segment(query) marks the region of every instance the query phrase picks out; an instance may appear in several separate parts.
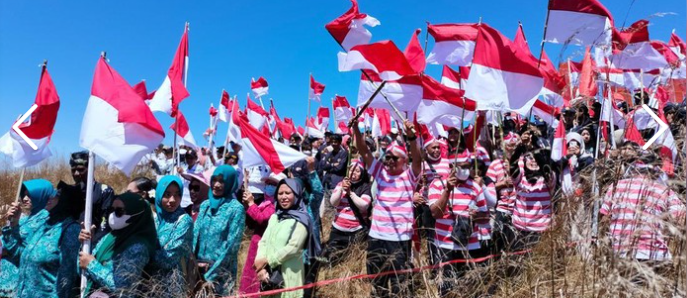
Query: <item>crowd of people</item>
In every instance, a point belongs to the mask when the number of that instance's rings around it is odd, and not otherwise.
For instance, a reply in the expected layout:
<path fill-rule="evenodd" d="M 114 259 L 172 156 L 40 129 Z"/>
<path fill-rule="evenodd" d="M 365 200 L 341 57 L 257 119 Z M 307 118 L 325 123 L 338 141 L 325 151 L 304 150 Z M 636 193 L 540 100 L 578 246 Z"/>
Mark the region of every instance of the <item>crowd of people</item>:
<path fill-rule="evenodd" d="M 445 137 L 433 137 L 408 120 L 383 137 L 373 138 L 368 131 L 353 129 L 350 135 L 327 133 L 324 140 L 295 134 L 283 141 L 308 157 L 280 173 L 273 173 L 268 166 L 241 167 L 241 144 L 231 143 L 231 148 L 160 147 L 143 161 L 140 168 L 150 168 L 150 175 L 134 178 L 121 194 L 101 182 L 93 183 L 92 227 L 83 227 L 89 154 L 80 151 L 71 155 L 70 164 L 74 185 L 60 181 L 56 186 L 44 179 L 23 181 L 18 199 L 5 215 L 8 222 L 2 229 L 2 256 L 0 274 L 0 297 L 76 297 L 79 293 L 79 274 L 86 275 L 85 297 L 191 296 L 195 292 L 208 289 L 218 296 L 253 293 L 300 286 L 317 281 L 319 269 L 359 257 L 349 253 L 352 246 L 364 245 L 367 251 L 365 263 L 368 275 L 413 268 L 413 255 L 425 250 L 428 264 L 442 264 L 433 272 L 439 277 L 438 290 L 442 297 L 454 291 L 464 275 L 481 262 L 451 262 L 459 260 L 475 260 L 487 255 L 522 251 L 535 246 L 550 227 L 559 202 L 567 200 L 589 200 L 594 197 L 590 173 L 595 167 L 613 166 L 622 169 L 618 183 L 602 184 L 600 208 L 586 211 L 596 212 L 609 223 L 599 233 L 600 237 L 609 237 L 617 257 L 654 262 L 669 262 L 671 258 L 664 221 L 685 221 L 685 191 L 667 183 L 670 174 L 663 170 L 661 156 L 625 137 L 620 126 L 606 131 L 615 145 L 598 137 L 600 106 L 580 104 L 563 109 L 560 124 L 565 126 L 567 154 L 557 163 L 551 159 L 554 129 L 540 118 L 523 119 L 510 112 L 500 116 L 500 126 L 450 128 Z M 412 275 L 400 273 L 373 276 L 373 297 L 413 297 Z M 685 134 L 685 105 L 666 107 L 673 132 Z M 272 295 L 278 297 L 316 297 L 316 287 Z M 322 225 L 327 208 L 334 214 L 331 231 L 324 242 Z M 251 231 L 245 260 L 238 260 L 245 230 Z M 90 239 L 92 253 L 81 252 L 81 244 Z M 677 158 L 674 165 L 678 169 L 685 159 Z"/>

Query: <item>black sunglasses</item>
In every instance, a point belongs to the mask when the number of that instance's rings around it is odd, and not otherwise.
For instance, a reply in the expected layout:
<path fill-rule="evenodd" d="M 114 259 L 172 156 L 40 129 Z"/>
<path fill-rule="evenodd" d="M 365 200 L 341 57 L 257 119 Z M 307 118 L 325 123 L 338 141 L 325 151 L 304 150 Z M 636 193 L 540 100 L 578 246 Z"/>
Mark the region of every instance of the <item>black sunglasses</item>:
<path fill-rule="evenodd" d="M 200 185 L 189 185 L 189 187 L 188 187 L 190 191 L 199 191 L 200 189 Z"/>
<path fill-rule="evenodd" d="M 398 156 L 390 155 L 385 155 L 384 160 L 385 158 L 385 161 L 393 160 L 395 162 L 399 160 L 399 157 Z"/>

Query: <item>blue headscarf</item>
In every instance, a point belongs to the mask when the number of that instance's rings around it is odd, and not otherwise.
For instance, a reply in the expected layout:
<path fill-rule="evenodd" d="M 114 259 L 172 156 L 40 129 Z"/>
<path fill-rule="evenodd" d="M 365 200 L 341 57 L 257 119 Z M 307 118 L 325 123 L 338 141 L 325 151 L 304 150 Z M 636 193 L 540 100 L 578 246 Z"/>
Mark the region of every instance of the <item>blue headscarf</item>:
<path fill-rule="evenodd" d="M 156 211 L 158 215 L 164 217 L 174 213 L 181 208 L 179 206 L 175 212 L 168 212 L 162 208 L 162 202 L 163 196 L 168 187 L 173 183 L 176 183 L 179 188 L 179 194 L 180 200 L 183 195 L 183 182 L 178 176 L 166 175 L 161 178 L 158 183 L 155 192 L 155 205 Z"/>
<path fill-rule="evenodd" d="M 211 212 L 214 214 L 219 208 L 221 206 L 232 199 L 235 199 L 235 194 L 239 188 L 238 177 L 238 173 L 232 166 L 226 165 L 221 165 L 215 169 L 211 178 L 209 191 L 208 198 Z M 224 183 L 224 194 L 220 197 L 216 197 L 213 195 L 212 186 L 213 182 L 220 174 Z"/>
<path fill-rule="evenodd" d="M 49 181 L 44 179 L 36 179 L 32 180 L 24 181 L 21 193 L 22 197 L 27 194 L 30 199 L 32 204 L 31 215 L 32 216 L 36 214 L 40 211 L 44 209 L 49 199 L 57 195 L 57 191 Z"/>

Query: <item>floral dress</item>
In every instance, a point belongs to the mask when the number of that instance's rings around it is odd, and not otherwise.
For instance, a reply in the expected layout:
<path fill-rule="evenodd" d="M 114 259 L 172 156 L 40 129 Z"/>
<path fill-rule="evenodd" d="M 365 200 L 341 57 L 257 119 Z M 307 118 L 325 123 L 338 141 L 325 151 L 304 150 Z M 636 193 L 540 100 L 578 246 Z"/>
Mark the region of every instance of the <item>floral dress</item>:
<path fill-rule="evenodd" d="M 187 270 L 188 258 L 192 254 L 193 230 L 193 219 L 179 207 L 174 213 L 164 215 L 160 214 L 157 217 L 156 224 L 159 242 L 161 247 L 155 253 L 153 257 L 153 267 L 156 272 L 156 280 L 160 281 L 164 281 L 165 285 L 162 289 L 161 297 L 171 297 L 188 291 L 188 286 L 185 274 Z"/>
<path fill-rule="evenodd" d="M 3 255 L 0 261 L 0 297 L 13 297 L 18 281 L 18 276 L 19 256 L 13 256 L 12 250 L 16 248 L 16 245 L 12 245 L 12 243 L 6 243 L 4 240 L 0 239 L 2 243 L 1 247 L 7 251 L 7 255 Z M 19 236 L 22 241 L 24 241 L 39 227 L 44 223 L 48 216 L 48 212 L 40 212 L 32 216 L 22 216 L 19 221 Z M 6 233 L 10 233 L 11 229 L 6 226 Z M 5 233 L 3 230 L 3 236 Z"/>
<path fill-rule="evenodd" d="M 102 264 L 96 260 L 91 261 L 88 265 L 85 271 L 86 277 L 94 283 L 93 290 L 102 289 L 108 292 L 123 292 L 116 296 L 121 298 L 130 297 L 136 297 L 135 292 L 135 288 L 139 286 L 144 268 L 149 262 L 151 257 L 148 249 L 144 243 L 135 243 L 124 249 L 121 253 L 117 254 L 110 260 Z M 93 251 L 95 255 L 101 247 L 102 242 L 99 242 Z"/>

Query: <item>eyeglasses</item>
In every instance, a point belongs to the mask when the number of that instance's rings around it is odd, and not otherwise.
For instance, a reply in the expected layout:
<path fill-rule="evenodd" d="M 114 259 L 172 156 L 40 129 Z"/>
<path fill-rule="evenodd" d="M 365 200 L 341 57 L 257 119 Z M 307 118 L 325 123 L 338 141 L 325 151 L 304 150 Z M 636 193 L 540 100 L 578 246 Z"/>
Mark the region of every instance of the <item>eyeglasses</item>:
<path fill-rule="evenodd" d="M 120 217 L 124 215 L 125 215 L 125 209 L 122 207 L 113 207 L 112 210 L 116 217 Z"/>
<path fill-rule="evenodd" d="M 192 191 L 196 191 L 196 192 L 200 190 L 200 185 L 189 185 L 189 190 Z"/>
<path fill-rule="evenodd" d="M 399 157 L 398 156 L 390 155 L 385 155 L 384 160 L 387 161 L 393 160 L 395 162 L 399 160 Z"/>

